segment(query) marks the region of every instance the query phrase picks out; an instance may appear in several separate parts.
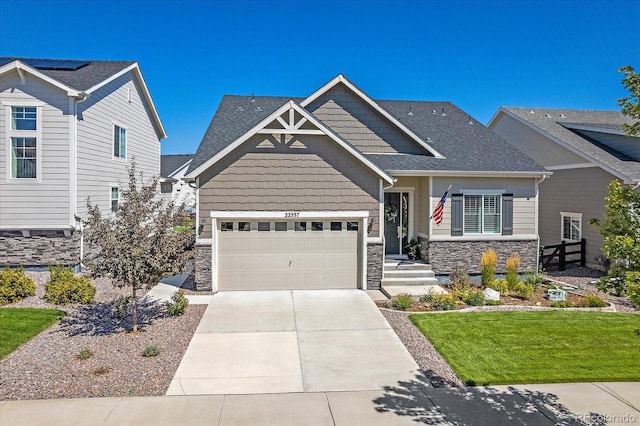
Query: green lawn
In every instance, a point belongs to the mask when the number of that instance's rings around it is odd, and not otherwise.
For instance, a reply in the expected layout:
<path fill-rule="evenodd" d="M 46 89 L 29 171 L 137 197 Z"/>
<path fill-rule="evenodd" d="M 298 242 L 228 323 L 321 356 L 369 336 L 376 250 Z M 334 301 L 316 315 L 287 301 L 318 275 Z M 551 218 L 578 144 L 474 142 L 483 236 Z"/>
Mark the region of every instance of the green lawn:
<path fill-rule="evenodd" d="M 489 312 L 433 314 L 414 314 L 409 317 L 447 361 L 459 377 L 468 385 L 483 385 L 570 382 L 605 381 L 640 381 L 640 335 L 635 331 L 640 329 L 640 315 L 593 312 L 559 311 L 540 312 Z"/>
<path fill-rule="evenodd" d="M 0 359 L 5 357 L 26 342 L 66 315 L 63 311 L 48 309 L 22 308 L 2 308 L 0 311 Z"/>

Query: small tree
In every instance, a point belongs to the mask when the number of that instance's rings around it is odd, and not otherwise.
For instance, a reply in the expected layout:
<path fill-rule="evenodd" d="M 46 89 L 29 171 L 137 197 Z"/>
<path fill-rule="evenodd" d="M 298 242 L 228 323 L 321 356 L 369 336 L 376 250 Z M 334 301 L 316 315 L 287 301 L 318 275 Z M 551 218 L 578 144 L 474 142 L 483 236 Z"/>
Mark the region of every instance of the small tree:
<path fill-rule="evenodd" d="M 622 113 L 627 116 L 638 120 L 633 125 L 623 124 L 624 133 L 628 136 L 640 135 L 640 75 L 636 73 L 633 67 L 629 65 L 626 66 L 622 67 L 617 71 L 624 73 L 624 77 L 622 81 L 623 86 L 630 92 L 630 96 L 619 99 L 618 104 L 622 109 Z"/>
<path fill-rule="evenodd" d="M 622 184 L 619 180 L 612 180 L 608 186 L 608 194 L 605 198 L 605 216 L 603 221 L 596 219 L 590 219 L 590 223 L 596 226 L 604 237 L 604 243 L 603 252 L 607 258 L 615 262 L 615 266 L 610 269 L 608 278 L 617 280 L 613 282 L 625 283 L 627 272 L 640 272 L 640 194 L 631 186 Z M 616 289 L 617 293 L 624 294 L 624 289 Z"/>
<path fill-rule="evenodd" d="M 133 303 L 132 310 L 132 331 L 137 333 L 137 292 L 141 289 L 148 289 L 166 276 L 181 273 L 188 257 L 186 250 L 190 242 L 191 237 L 188 232 L 175 232 L 174 227 L 180 225 L 183 219 L 183 209 L 175 207 L 173 201 L 165 205 L 158 195 L 158 176 L 144 182 L 140 173 L 140 185 L 136 175 L 136 165 L 133 161 L 128 171 L 129 178 L 128 189 L 121 191 L 121 201 L 114 215 L 103 216 L 98 206 L 88 202 L 87 241 L 94 244 L 97 250 L 86 262 L 93 277 L 109 276 L 117 287 L 131 286 Z"/>

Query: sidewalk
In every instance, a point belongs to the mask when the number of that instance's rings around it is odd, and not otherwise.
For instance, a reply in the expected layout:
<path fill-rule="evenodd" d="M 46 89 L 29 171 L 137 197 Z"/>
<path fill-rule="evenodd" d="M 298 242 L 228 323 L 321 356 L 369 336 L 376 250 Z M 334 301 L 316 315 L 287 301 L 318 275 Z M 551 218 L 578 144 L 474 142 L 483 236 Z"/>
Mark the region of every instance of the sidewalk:
<path fill-rule="evenodd" d="M 276 394 L 177 396 L 20 401 L 0 401 L 0 422 L 1 426 L 46 425 L 178 425 L 241 425 L 264 424 L 293 425 L 415 425 L 421 423 L 437 425 L 484 425 L 627 424 L 640 423 L 640 383 L 595 383 L 530 385 L 454 388 L 426 388 L 413 382 L 402 382 L 383 391 L 328 392 Z"/>

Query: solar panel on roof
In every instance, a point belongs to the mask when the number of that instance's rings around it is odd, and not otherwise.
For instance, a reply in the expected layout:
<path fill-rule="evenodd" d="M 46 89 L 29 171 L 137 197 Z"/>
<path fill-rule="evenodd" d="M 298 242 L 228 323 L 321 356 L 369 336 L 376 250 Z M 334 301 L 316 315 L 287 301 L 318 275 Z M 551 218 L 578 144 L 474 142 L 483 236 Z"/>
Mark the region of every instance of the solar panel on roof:
<path fill-rule="evenodd" d="M 74 71 L 79 69 L 89 64 L 89 61 L 75 60 L 46 59 L 45 59 L 22 59 L 21 61 L 32 67 L 43 70 L 61 70 Z"/>

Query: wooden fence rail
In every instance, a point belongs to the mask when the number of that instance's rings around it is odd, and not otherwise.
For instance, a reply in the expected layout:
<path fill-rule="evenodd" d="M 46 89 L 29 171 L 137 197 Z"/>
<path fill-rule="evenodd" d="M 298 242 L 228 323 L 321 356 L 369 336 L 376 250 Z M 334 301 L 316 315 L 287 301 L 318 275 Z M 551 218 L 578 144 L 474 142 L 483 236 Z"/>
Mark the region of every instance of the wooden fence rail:
<path fill-rule="evenodd" d="M 583 237 L 580 242 L 568 243 L 564 241 L 556 245 L 541 246 L 539 253 L 539 262 L 543 269 L 557 266 L 559 271 L 564 271 L 568 264 L 579 264 L 584 267 L 586 262 L 586 241 Z M 579 246 L 579 249 L 570 250 L 571 248 Z"/>

